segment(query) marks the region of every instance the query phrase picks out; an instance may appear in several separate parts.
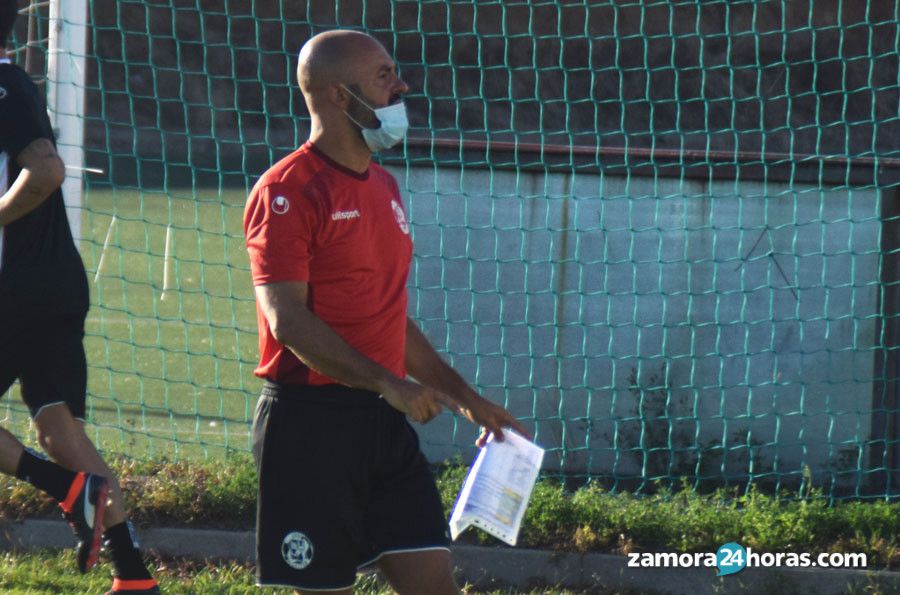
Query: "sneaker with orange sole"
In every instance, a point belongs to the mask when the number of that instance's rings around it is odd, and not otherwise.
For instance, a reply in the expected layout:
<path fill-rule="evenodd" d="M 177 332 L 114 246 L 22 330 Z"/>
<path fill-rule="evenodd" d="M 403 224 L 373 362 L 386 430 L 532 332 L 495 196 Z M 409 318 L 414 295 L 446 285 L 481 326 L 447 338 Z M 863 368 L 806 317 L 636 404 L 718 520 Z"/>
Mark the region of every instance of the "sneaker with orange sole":
<path fill-rule="evenodd" d="M 78 539 L 77 552 L 77 562 L 80 572 L 85 573 L 96 565 L 99 555 L 103 525 L 109 491 L 109 482 L 105 477 L 79 471 L 70 487 L 67 497 L 60 505 L 69 524 Z"/>
<path fill-rule="evenodd" d="M 108 595 L 159 595 L 160 591 L 156 579 L 144 579 L 130 580 L 114 578 L 112 589 L 105 594 Z"/>

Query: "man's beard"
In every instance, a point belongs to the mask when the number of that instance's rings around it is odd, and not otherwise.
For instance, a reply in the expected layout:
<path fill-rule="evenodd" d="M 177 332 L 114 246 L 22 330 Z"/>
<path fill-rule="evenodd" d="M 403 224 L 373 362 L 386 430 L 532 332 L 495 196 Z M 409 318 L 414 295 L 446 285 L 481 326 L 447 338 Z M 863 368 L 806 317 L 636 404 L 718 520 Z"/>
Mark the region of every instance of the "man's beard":
<path fill-rule="evenodd" d="M 350 117 L 364 127 L 373 129 L 380 128 L 380 122 L 375 115 L 372 109 L 368 107 L 359 99 L 351 95 L 351 102 L 347 110 Z M 363 95 L 353 88 L 353 92 L 361 96 Z M 360 135 L 362 134 L 360 129 Z"/>

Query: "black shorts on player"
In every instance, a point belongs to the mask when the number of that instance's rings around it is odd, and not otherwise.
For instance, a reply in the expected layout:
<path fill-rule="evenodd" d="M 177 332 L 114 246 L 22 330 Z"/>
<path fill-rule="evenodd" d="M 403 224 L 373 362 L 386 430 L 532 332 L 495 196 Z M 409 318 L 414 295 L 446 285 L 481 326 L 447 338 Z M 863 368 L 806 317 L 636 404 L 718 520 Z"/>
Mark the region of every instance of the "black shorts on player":
<path fill-rule="evenodd" d="M 44 317 L 29 317 L 2 321 L 4 333 L 16 340 L 0 342 L 0 395 L 4 394 L 18 377 L 20 382 L 22 397 L 34 419 L 45 407 L 58 404 L 67 404 L 74 418 L 84 420 L 87 383 L 87 364 L 83 345 L 85 313 Z"/>
<path fill-rule="evenodd" d="M 292 387 L 265 383 L 257 408 L 253 428 L 255 455 L 260 476 L 257 522 L 257 577 L 259 586 L 287 586 L 303 589 L 344 589 L 353 585 L 358 570 L 372 564 L 384 554 L 448 548 L 447 523 L 432 474 L 419 448 L 418 436 L 405 417 L 376 394 L 337 385 Z"/>

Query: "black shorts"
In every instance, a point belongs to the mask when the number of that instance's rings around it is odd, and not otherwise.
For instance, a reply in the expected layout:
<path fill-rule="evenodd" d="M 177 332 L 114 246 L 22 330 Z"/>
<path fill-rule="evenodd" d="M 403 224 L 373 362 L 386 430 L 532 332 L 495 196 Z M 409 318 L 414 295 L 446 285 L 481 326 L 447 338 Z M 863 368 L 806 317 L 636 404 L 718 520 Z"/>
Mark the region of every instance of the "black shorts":
<path fill-rule="evenodd" d="M 36 417 L 45 406 L 66 403 L 74 417 L 83 420 L 85 415 L 85 398 L 87 386 L 87 366 L 83 342 L 86 313 L 76 314 L 2 321 L 2 338 L 0 342 L 0 396 L 7 392 L 16 379 L 20 380 L 22 397 L 29 409 L 32 418 Z"/>
<path fill-rule="evenodd" d="M 263 586 L 286 586 L 303 589 L 344 589 L 354 585 L 357 571 L 387 553 L 449 548 L 447 523 L 433 476 L 419 448 L 418 436 L 404 416 L 376 394 L 335 385 L 316 387 L 279 386 L 266 382 L 257 406 L 253 429 L 254 453 L 260 478 L 259 484 L 256 537 L 258 585 Z"/>

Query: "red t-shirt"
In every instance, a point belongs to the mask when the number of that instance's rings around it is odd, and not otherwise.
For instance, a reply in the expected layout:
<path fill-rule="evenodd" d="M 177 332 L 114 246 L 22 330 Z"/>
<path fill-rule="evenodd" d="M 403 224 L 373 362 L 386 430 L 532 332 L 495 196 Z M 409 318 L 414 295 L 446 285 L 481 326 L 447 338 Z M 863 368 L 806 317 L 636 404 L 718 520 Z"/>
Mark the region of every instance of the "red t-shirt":
<path fill-rule="evenodd" d="M 254 286 L 294 280 L 309 283 L 309 309 L 359 352 L 400 377 L 405 377 L 405 356 L 407 304 L 406 284 L 412 253 L 412 242 L 397 183 L 389 173 L 374 163 L 361 175 L 336 163 L 308 142 L 269 169 L 252 189 L 244 212 L 244 227 Z M 281 383 L 319 385 L 339 382 L 308 368 L 288 349 L 276 340 L 257 304 L 260 359 L 255 375 Z"/>

